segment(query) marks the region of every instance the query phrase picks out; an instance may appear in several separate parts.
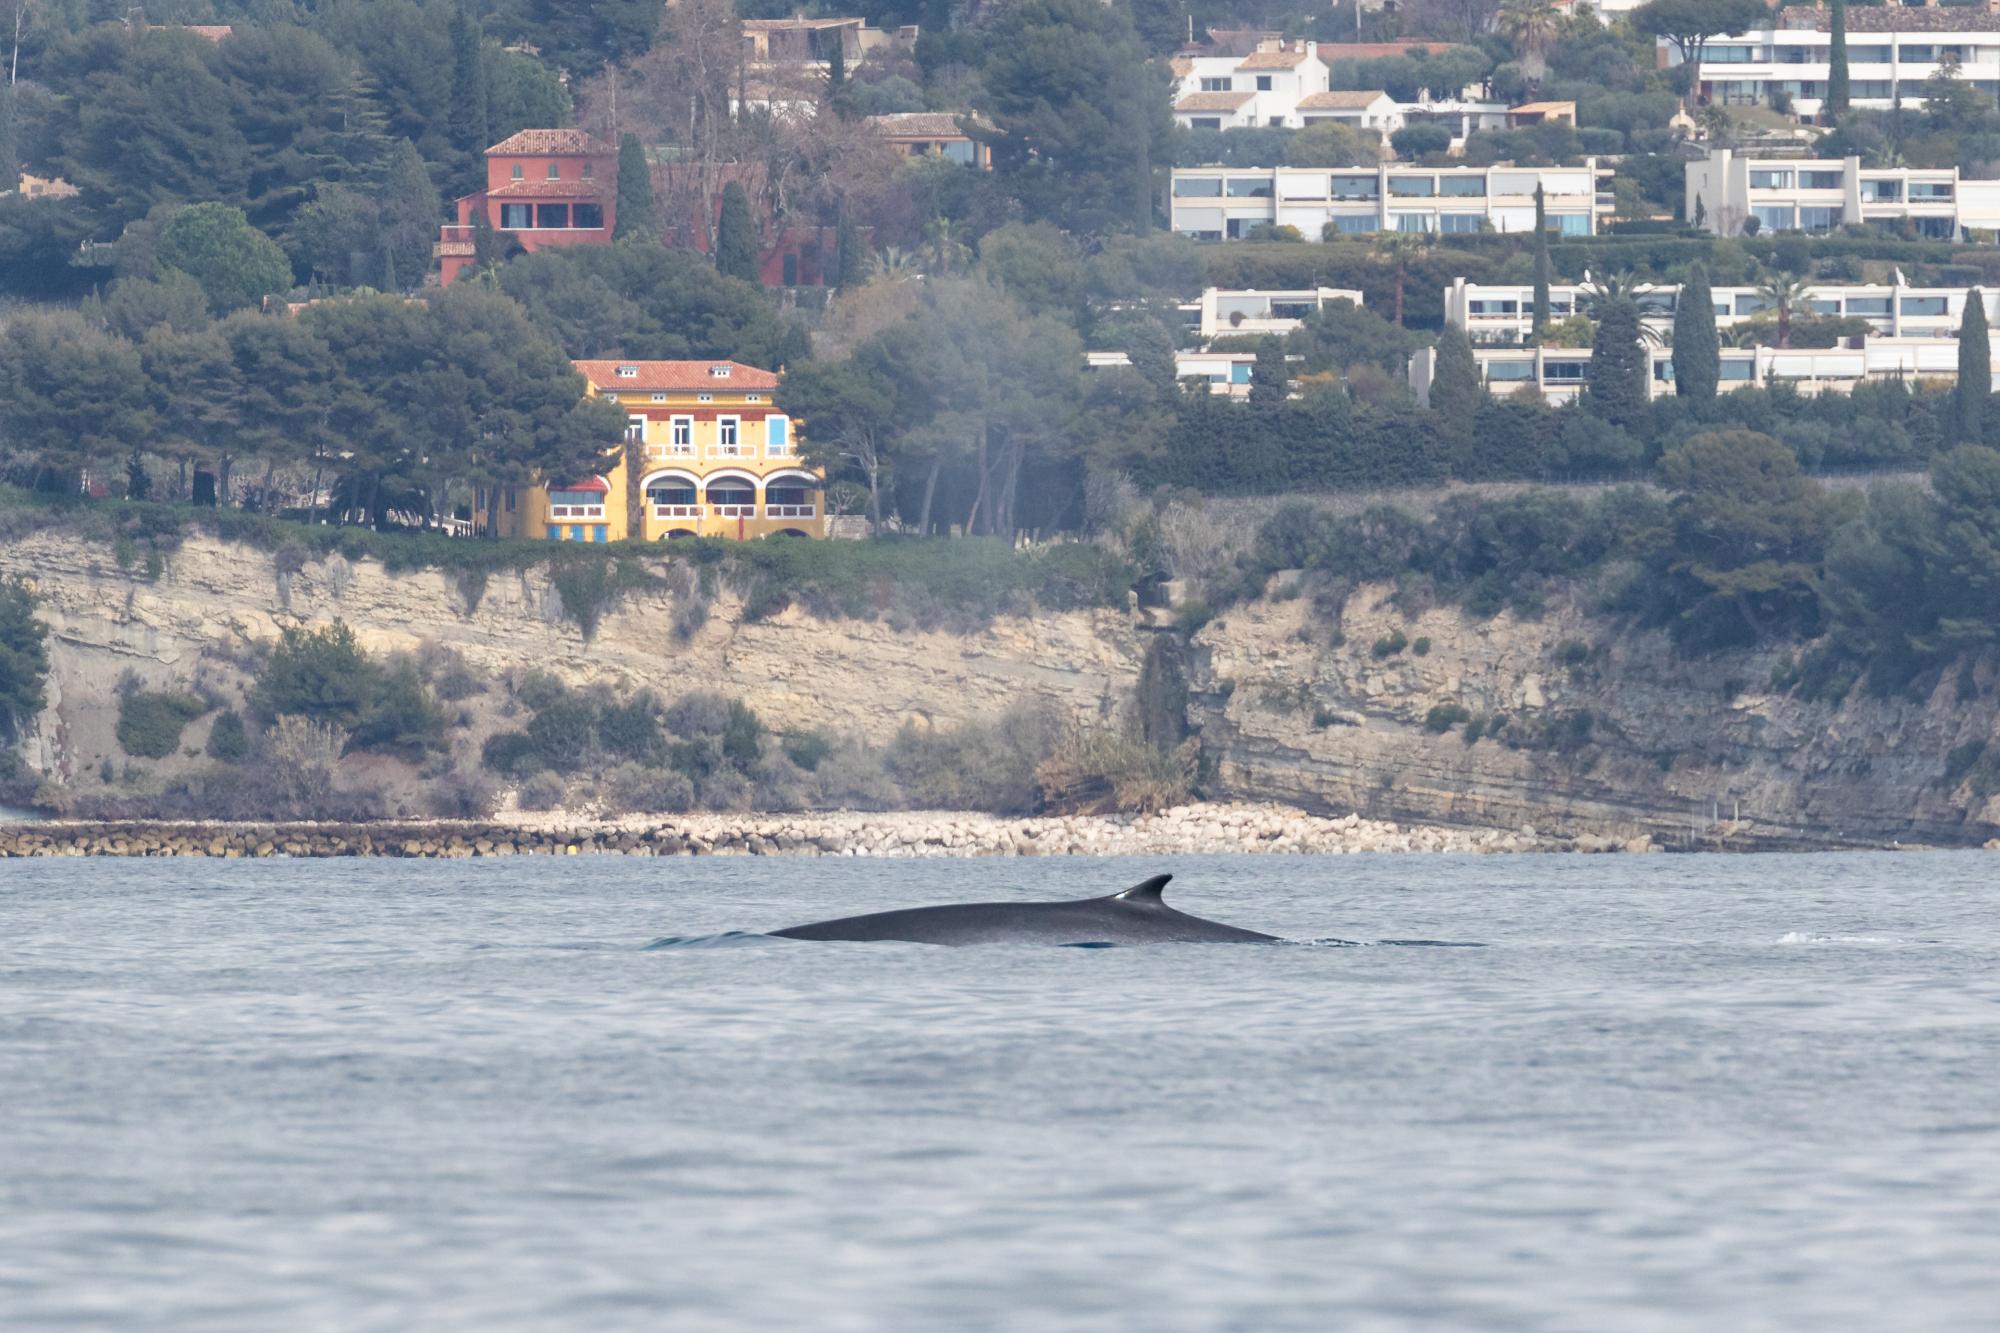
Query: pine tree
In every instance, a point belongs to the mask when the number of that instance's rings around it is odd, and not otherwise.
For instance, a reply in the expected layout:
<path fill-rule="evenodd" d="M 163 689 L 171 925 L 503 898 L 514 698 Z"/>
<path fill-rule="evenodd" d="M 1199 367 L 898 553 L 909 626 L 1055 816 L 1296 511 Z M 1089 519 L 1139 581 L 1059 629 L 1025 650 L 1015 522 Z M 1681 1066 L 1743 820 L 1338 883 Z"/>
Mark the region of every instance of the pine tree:
<path fill-rule="evenodd" d="M 1676 306 L 1672 335 L 1672 361 L 1677 395 L 1684 398 L 1711 399 L 1716 395 L 1719 379 L 1719 338 L 1709 280 L 1704 266 L 1698 262 L 1690 266 Z"/>
<path fill-rule="evenodd" d="M 1259 341 L 1253 366 L 1249 401 L 1253 408 L 1275 408 L 1283 405 L 1289 393 L 1289 373 L 1282 340 L 1268 334 Z"/>
<path fill-rule="evenodd" d="M 447 132 L 458 159 L 457 176 L 466 192 L 477 190 L 484 182 L 484 151 L 490 144 L 488 133 L 488 93 L 483 52 L 483 35 L 479 24 L 462 3 L 451 18 L 450 33 L 453 67 Z"/>
<path fill-rule="evenodd" d="M 747 195 L 740 183 L 731 180 L 723 189 L 714 260 L 719 273 L 753 283 L 760 283 L 756 235 Z"/>
<path fill-rule="evenodd" d="M 18 154 L 14 124 L 13 90 L 10 84 L 0 79 L 0 194 L 19 188 Z"/>
<path fill-rule="evenodd" d="M 1482 396 L 1475 357 L 1465 331 L 1456 325 L 1447 325 L 1436 346 L 1434 368 L 1428 404 L 1441 422 L 1454 430 L 1469 431 Z"/>
<path fill-rule="evenodd" d="M 650 167 L 642 145 L 634 133 L 620 135 L 616 195 L 614 240 L 631 235 L 655 240 L 658 234 L 654 208 Z"/>
<path fill-rule="evenodd" d="M 1846 36 L 1846 0 L 1833 0 L 1831 22 L 1830 69 L 1824 108 L 1827 117 L 1840 117 L 1850 109 L 1850 83 Z"/>
<path fill-rule="evenodd" d="M 1647 408 L 1648 357 L 1640 342 L 1641 326 L 1637 304 L 1628 298 L 1604 303 L 1596 328 L 1586 382 L 1585 403 L 1598 418 L 1627 430 L 1640 426 Z"/>
<path fill-rule="evenodd" d="M 1954 443 L 1982 443 L 1984 438 L 1984 418 L 1991 393 L 1992 379 L 1988 327 L 1982 290 L 1974 287 L 1967 294 L 1958 341 L 1958 378 L 1953 393 Z"/>
<path fill-rule="evenodd" d="M 860 240 L 858 229 L 850 213 L 843 207 L 836 229 L 837 263 L 837 286 L 844 291 L 864 284 L 867 279 L 868 256 Z"/>
<path fill-rule="evenodd" d="M 1549 324 L 1550 304 L 1550 260 L 1548 250 L 1544 192 L 1538 182 L 1534 196 L 1533 302 L 1532 325 L 1534 340 L 1539 344 Z"/>

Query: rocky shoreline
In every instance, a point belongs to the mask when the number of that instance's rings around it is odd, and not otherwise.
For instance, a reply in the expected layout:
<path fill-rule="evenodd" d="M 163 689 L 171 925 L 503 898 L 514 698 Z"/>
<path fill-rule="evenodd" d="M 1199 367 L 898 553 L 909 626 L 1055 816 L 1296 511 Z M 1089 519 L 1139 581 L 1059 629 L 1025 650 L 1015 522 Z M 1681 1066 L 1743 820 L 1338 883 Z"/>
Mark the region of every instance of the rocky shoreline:
<path fill-rule="evenodd" d="M 0 858 L 67 856 L 207 856 L 220 858 L 374 856 L 426 858 L 575 854 L 680 855 L 832 855 L 910 858 L 1023 855 L 1153 855 L 1213 853 L 1489 853 L 1538 851 L 1639 852 L 1660 850 L 1648 839 L 1548 836 L 1526 827 L 1513 831 L 1400 826 L 1350 815 L 1327 819 L 1272 805 L 1187 805 L 1153 815 L 1010 818 L 954 812 L 844 812 L 801 814 L 700 814 L 593 819 L 570 815 L 517 813 L 479 821 L 388 821 L 376 823 L 37 822 L 0 825 Z"/>

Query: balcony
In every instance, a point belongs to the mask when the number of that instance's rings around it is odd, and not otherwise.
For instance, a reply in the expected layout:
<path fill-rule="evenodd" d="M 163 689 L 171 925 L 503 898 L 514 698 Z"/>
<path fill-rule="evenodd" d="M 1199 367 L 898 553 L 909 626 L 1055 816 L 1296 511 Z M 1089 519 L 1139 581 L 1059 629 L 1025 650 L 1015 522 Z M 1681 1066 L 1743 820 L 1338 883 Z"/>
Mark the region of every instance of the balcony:
<path fill-rule="evenodd" d="M 690 441 L 676 443 L 654 443 L 646 445 L 645 456 L 648 461 L 661 462 L 671 458 L 690 458 L 695 456 L 696 450 Z"/>
<path fill-rule="evenodd" d="M 653 518 L 664 520 L 694 520 L 701 516 L 701 506 L 697 504 L 655 504 L 651 507 Z"/>
<path fill-rule="evenodd" d="M 811 519 L 817 516 L 817 506 L 812 504 L 772 504 L 766 506 L 766 516 L 773 519 Z"/>
<path fill-rule="evenodd" d="M 549 521 L 581 522 L 592 521 L 600 522 L 605 520 L 605 507 L 601 504 L 592 506 L 576 505 L 550 505 L 548 512 Z"/>
<path fill-rule="evenodd" d="M 752 519 L 757 517 L 757 505 L 753 504 L 716 504 L 709 506 L 710 512 L 714 517 Z"/>

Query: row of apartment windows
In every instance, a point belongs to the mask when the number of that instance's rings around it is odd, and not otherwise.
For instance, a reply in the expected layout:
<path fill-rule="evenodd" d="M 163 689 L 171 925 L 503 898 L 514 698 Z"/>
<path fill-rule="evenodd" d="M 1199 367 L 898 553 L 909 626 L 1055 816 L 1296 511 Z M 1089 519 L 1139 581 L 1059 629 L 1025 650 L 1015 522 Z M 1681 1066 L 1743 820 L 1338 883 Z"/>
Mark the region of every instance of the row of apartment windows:
<path fill-rule="evenodd" d="M 1536 382 L 1536 365 L 1531 359 L 1487 361 L 1484 366 L 1484 382 L 1491 384 L 1516 384 Z M 1586 381 L 1589 359 L 1551 360 L 1543 361 L 1540 382 L 1547 385 L 1568 386 L 1581 385 Z M 1724 354 L 1720 361 L 1720 379 L 1725 382 L 1748 382 L 1755 377 L 1754 357 L 1732 357 Z M 1664 358 L 1655 358 L 1652 374 L 1656 382 L 1671 383 L 1673 379 L 1672 362 Z"/>
<path fill-rule="evenodd" d="M 1749 172 L 1749 188 L 1784 190 L 1833 190 L 1843 188 L 1844 173 L 1839 170 L 1817 169 L 1754 169 Z M 1863 179 L 1858 186 L 1863 202 L 1901 202 L 1904 182 L 1898 179 Z M 1955 184 L 1950 181 L 1913 181 L 1908 182 L 1908 196 L 1911 201 L 1950 201 L 1955 195 Z"/>
<path fill-rule="evenodd" d="M 594 163 L 587 161 L 582 164 L 581 178 L 585 180 L 594 179 Z M 548 180 L 560 180 L 559 164 L 551 161 L 546 168 Z M 511 179 L 517 181 L 524 180 L 524 166 L 516 162 L 511 168 Z"/>
<path fill-rule="evenodd" d="M 1889 318 L 1892 314 L 1892 298 L 1853 296 L 1809 299 L 1805 304 L 1814 315 Z M 1468 317 L 1476 318 L 1516 317 L 1528 312 L 1528 303 L 1513 298 L 1479 298 L 1467 302 Z M 1900 313 L 1906 317 L 1947 317 L 1950 313 L 1948 299 L 1942 296 L 1908 296 L 1901 298 Z M 1769 308 L 1769 302 L 1756 294 L 1739 294 L 1733 299 L 1714 300 L 1714 310 L 1717 317 L 1750 316 Z M 1677 301 L 1674 293 L 1641 293 L 1640 303 L 1643 314 L 1661 316 L 1672 314 Z M 1550 314 L 1560 317 L 1573 313 L 1573 303 L 1569 297 L 1551 296 Z"/>
<path fill-rule="evenodd" d="M 1756 205 L 1749 212 L 1757 220 L 1761 231 L 1797 231 L 1813 234 L 1828 234 L 1842 223 L 1842 211 L 1836 208 L 1794 207 L 1786 205 Z M 1950 216 L 1927 217 L 1919 216 L 1906 219 L 1916 233 L 1923 238 L 1948 240 L 1955 238 L 1957 231 L 1955 220 Z"/>
<path fill-rule="evenodd" d="M 602 206 L 595 203 L 561 204 L 502 203 L 500 230 L 567 229 L 601 229 L 605 226 Z"/>
<path fill-rule="evenodd" d="M 790 455 L 789 418 L 782 416 L 765 417 L 766 457 L 785 457 Z M 740 418 L 732 416 L 718 418 L 718 434 L 717 449 L 734 456 L 742 447 Z M 677 416 L 670 419 L 669 446 L 676 452 L 691 453 L 693 448 L 693 417 Z M 642 415 L 628 415 L 626 438 L 628 442 L 643 443 L 647 418 Z"/>
<path fill-rule="evenodd" d="M 1850 45 L 1847 52 L 1850 65 L 1933 63 L 1950 58 L 1964 64 L 1979 59 L 1978 52 L 1992 48 L 1959 45 L 1905 44 L 1899 48 L 1883 45 Z M 1702 51 L 1702 63 L 1728 64 L 1735 63 L 1826 64 L 1830 62 L 1830 46 L 1765 45 L 1708 45 Z"/>
<path fill-rule="evenodd" d="M 1388 231 L 1411 234 L 1472 235 L 1487 230 L 1490 221 L 1485 213 L 1423 212 L 1391 212 L 1386 226 L 1372 213 L 1334 215 L 1328 220 L 1338 233 L 1346 235 L 1370 235 Z M 1179 233 L 1199 241 L 1244 239 L 1259 227 L 1269 225 L 1269 219 L 1249 218 L 1225 218 L 1222 230 L 1193 227 L 1181 229 Z M 1565 236 L 1586 236 L 1590 234 L 1590 217 L 1580 214 L 1551 214 L 1547 216 L 1548 231 Z"/>
<path fill-rule="evenodd" d="M 1482 198 L 1488 195 L 1488 183 L 1484 174 L 1440 176 L 1424 175 L 1393 175 L 1388 178 L 1388 192 L 1391 197 L 1412 198 Z M 1272 198 L 1273 179 L 1269 175 L 1254 177 L 1175 177 L 1173 184 L 1174 196 L 1184 198 Z M 1367 201 L 1382 198 L 1382 185 L 1379 176 L 1331 176 L 1328 196 L 1337 200 Z"/>
<path fill-rule="evenodd" d="M 1706 80 L 1703 85 L 1709 100 L 1727 106 L 1759 106 L 1772 95 L 1783 93 L 1795 98 L 1818 99 L 1825 95 L 1822 83 L 1816 80 Z M 1893 80 L 1856 80 L 1850 82 L 1850 97 L 1857 101 L 1888 101 L 1898 96 L 1897 85 Z M 1989 96 L 2000 92 L 2000 80 L 1958 80 L 1963 84 Z M 1903 96 L 1909 99 L 1921 99 L 1920 82 L 1906 80 L 1902 84 Z"/>
<path fill-rule="evenodd" d="M 1200 80 L 1200 91 L 1205 92 L 1225 92 L 1234 91 L 1233 79 L 1229 77 L 1205 77 Z M 1271 75 L 1255 75 L 1255 91 L 1271 91 L 1273 87 L 1273 80 Z"/>

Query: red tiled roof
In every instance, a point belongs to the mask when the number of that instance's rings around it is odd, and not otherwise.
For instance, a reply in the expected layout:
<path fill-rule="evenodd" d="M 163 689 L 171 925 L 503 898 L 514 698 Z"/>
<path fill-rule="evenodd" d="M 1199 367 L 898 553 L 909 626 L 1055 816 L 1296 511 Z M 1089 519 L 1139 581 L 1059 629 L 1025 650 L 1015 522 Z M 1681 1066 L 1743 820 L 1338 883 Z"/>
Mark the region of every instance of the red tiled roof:
<path fill-rule="evenodd" d="M 1986 10 L 1963 7 L 1909 8 L 1898 5 L 1893 8 L 1872 9 L 1857 7 L 1850 8 L 1847 18 L 1848 33 L 1919 33 L 2000 31 L 2000 15 Z M 1779 11 L 1775 21 L 1761 20 L 1746 31 L 1774 28 L 1782 30 L 1831 31 L 1831 11 L 1817 6 L 1786 6 Z"/>
<path fill-rule="evenodd" d="M 776 374 L 732 361 L 677 360 L 663 361 L 577 360 L 572 363 L 594 387 L 610 390 L 667 391 L 671 390 L 694 391 L 772 390 L 778 387 L 781 379 Z M 727 377 L 714 376 L 710 371 L 717 366 L 730 367 Z M 618 375 L 620 366 L 636 368 L 637 374 L 627 377 Z"/>
<path fill-rule="evenodd" d="M 594 180 L 541 180 L 522 179 L 507 182 L 486 192 L 492 198 L 597 198 L 607 193 L 602 183 Z"/>
<path fill-rule="evenodd" d="M 1364 60 L 1403 55 L 1418 51 L 1444 50 L 1450 43 L 1430 41 L 1369 43 L 1319 43 L 1317 49 L 1320 59 L 1329 64 L 1338 60 Z"/>
<path fill-rule="evenodd" d="M 1297 110 L 1334 110 L 1341 109 L 1364 110 L 1388 95 L 1382 90 L 1361 91 L 1333 91 L 1312 93 L 1300 99 L 1297 104 Z"/>
<path fill-rule="evenodd" d="M 609 487 L 607 482 L 594 476 L 583 480 L 555 486 L 549 489 L 556 491 L 598 493 L 608 493 Z"/>
<path fill-rule="evenodd" d="M 1247 91 L 1237 91 L 1227 92 L 1216 91 L 1195 93 L 1183 98 L 1175 104 L 1173 109 L 1177 112 L 1234 111 L 1239 109 L 1251 100 L 1255 94 Z"/>
<path fill-rule="evenodd" d="M 1272 70 L 1291 69 L 1303 64 L 1307 57 L 1303 51 L 1262 51 L 1249 54 L 1238 63 L 1237 68 L 1244 70 Z"/>
<path fill-rule="evenodd" d="M 526 129 L 518 132 L 486 150 L 488 154 L 583 155 L 612 155 L 616 150 L 601 143 L 584 131 L 575 129 Z"/>
<path fill-rule="evenodd" d="M 865 124 L 881 133 L 891 136 L 937 139 L 949 138 L 964 139 L 968 137 L 959 127 L 957 114 L 946 112 L 914 112 L 885 114 L 866 117 Z"/>

